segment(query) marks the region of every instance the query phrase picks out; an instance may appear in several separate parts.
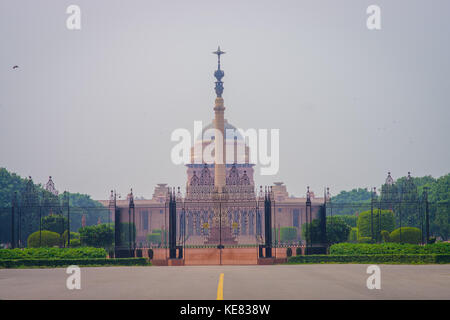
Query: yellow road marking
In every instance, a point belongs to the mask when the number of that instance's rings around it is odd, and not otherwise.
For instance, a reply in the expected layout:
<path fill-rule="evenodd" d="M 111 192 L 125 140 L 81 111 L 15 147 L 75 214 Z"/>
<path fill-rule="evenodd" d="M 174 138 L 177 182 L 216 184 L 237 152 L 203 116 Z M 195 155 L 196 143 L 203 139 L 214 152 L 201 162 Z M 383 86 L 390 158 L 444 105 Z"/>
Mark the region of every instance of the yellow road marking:
<path fill-rule="evenodd" d="M 221 273 L 220 275 L 217 291 L 217 300 L 223 300 L 223 285 L 224 273 Z"/>

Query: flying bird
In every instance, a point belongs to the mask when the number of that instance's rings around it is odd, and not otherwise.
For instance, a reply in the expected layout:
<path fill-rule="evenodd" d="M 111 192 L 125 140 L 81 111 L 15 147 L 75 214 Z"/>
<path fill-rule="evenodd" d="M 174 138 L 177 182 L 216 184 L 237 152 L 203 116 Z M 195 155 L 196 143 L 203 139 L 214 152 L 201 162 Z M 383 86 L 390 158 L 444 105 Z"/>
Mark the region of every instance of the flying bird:
<path fill-rule="evenodd" d="M 12 67 L 14 68 L 12 69 L 15 69 L 20 68 L 18 67 L 20 66 L 16 65 Z"/>

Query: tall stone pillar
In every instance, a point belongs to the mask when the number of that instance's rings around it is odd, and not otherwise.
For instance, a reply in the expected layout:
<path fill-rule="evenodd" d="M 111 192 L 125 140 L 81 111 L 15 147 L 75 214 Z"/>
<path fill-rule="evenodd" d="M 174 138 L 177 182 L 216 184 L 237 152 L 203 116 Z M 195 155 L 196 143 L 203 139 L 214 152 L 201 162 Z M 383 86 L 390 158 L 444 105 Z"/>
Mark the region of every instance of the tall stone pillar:
<path fill-rule="evenodd" d="M 215 90 L 217 97 L 215 101 L 215 108 L 214 106 L 215 115 L 214 121 L 215 129 L 215 186 L 218 190 L 219 193 L 222 193 L 223 189 L 226 184 L 226 170 L 225 143 L 224 120 L 224 113 L 225 109 L 224 105 L 224 101 L 222 97 L 223 89 L 224 89 L 222 79 L 224 76 L 224 71 L 220 69 L 220 56 L 225 53 L 218 46 L 218 51 L 212 52 L 218 56 L 218 68 L 215 72 L 214 75 L 217 80 L 215 83 Z"/>
<path fill-rule="evenodd" d="M 225 141 L 224 118 L 224 101 L 222 97 L 217 97 L 215 101 L 215 105 L 214 109 L 215 113 L 214 123 L 215 127 L 215 178 L 215 186 L 220 194 L 222 192 L 223 188 L 226 184 L 226 154 Z"/>

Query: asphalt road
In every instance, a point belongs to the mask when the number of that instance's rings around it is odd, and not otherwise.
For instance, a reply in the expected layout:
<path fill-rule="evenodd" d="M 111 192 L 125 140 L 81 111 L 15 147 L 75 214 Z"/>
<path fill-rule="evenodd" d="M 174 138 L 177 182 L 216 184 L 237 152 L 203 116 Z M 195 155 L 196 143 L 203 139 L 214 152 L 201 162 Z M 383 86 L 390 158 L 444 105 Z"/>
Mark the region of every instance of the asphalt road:
<path fill-rule="evenodd" d="M 0 269 L 0 299 L 216 299 L 222 286 L 223 299 L 253 299 L 257 300 L 274 299 L 450 299 L 450 265 L 379 265 L 381 272 L 381 289 L 367 289 L 366 280 L 370 275 L 366 273 L 367 265 L 344 264 L 327 264 L 323 265 L 285 265 L 263 266 L 196 266 L 174 267 L 111 267 L 81 268 L 81 290 L 70 290 L 65 286 L 68 275 L 65 268 L 47 269 Z M 219 286 L 220 273 L 224 273 L 221 287 Z"/>

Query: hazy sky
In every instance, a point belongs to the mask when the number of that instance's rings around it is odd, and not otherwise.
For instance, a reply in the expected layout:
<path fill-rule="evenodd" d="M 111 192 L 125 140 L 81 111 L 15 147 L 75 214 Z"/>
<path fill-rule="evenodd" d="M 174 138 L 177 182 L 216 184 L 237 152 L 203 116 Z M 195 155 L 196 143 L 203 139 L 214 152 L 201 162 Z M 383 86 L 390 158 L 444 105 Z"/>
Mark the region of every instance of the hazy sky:
<path fill-rule="evenodd" d="M 289 193 L 299 196 L 305 194 L 307 184 L 320 195 L 325 185 L 334 193 L 355 187 L 381 186 L 389 169 L 395 178 L 406 174 L 439 176 L 450 172 L 450 113 L 449 108 L 450 78 L 450 1 L 334 1 L 210 1 L 91 1 L 18 1 L 0 0 L 0 166 L 24 176 L 31 175 L 36 183 L 44 183 L 51 174 L 58 189 L 91 194 L 95 199 L 106 198 L 113 187 L 124 196 L 132 186 L 136 194 L 150 198 L 156 183 L 184 186 L 186 179 L 185 167 L 172 165 L 169 152 L 175 143 L 170 141 L 171 132 L 178 127 L 193 130 L 193 120 L 212 121 L 215 95 L 213 73 L 216 68 L 216 57 L 211 54 L 219 44 L 226 53 L 223 58 L 226 116 L 229 122 L 240 128 L 280 128 L 280 170 L 276 176 L 254 176 L 258 185 L 281 181 L 287 183 Z M 366 28 L 366 9 L 371 3 L 381 6 L 382 30 L 372 32 Z M 81 7 L 82 30 L 72 32 L 66 28 L 66 9 L 72 3 Z"/>

